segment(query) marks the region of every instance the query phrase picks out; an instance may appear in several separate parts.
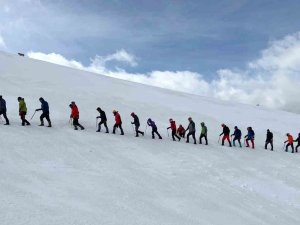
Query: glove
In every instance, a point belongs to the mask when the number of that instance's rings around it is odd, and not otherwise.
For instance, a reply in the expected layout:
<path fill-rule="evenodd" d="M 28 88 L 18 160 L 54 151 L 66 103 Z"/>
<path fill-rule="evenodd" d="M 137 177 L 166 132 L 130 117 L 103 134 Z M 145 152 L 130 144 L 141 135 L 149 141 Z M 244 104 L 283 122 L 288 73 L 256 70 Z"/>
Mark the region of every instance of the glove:
<path fill-rule="evenodd" d="M 72 115 L 70 115 L 70 118 L 72 118 Z"/>

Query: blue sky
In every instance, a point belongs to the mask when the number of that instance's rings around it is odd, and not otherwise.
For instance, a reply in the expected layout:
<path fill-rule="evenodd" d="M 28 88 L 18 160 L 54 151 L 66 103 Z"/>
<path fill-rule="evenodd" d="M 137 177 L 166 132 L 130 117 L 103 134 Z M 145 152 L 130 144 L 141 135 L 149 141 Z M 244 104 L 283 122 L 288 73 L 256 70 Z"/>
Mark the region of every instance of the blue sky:
<path fill-rule="evenodd" d="M 282 109 L 300 113 L 300 106 L 297 100 L 300 94 L 300 0 L 199 0 L 148 1 L 142 0 L 96 0 L 0 0 L 0 50 L 14 53 L 19 52 L 27 53 L 28 57 L 101 74 L 112 77 L 195 94 L 233 101 Z"/>
<path fill-rule="evenodd" d="M 2 4 L 0 32 L 8 49 L 15 52 L 20 51 L 25 52 L 32 51 L 49 53 L 53 52 L 58 53 L 68 58 L 80 61 L 84 64 L 89 64 L 89 59 L 97 55 L 108 55 L 119 49 L 124 49 L 138 57 L 138 66 L 125 68 L 131 72 L 146 72 L 154 70 L 162 70 L 181 71 L 188 70 L 203 74 L 208 78 L 220 68 L 243 68 L 247 62 L 257 57 L 261 49 L 267 47 L 269 41 L 277 39 L 300 30 L 299 14 L 300 10 L 300 2 L 296 0 L 217 0 L 181 0 L 165 1 L 159 0 L 153 1 L 113 0 L 109 1 L 97 0 L 80 0 L 76 1 L 64 0 L 39 1 L 29 0 L 19 0 L 13 1 L 1 0 Z"/>

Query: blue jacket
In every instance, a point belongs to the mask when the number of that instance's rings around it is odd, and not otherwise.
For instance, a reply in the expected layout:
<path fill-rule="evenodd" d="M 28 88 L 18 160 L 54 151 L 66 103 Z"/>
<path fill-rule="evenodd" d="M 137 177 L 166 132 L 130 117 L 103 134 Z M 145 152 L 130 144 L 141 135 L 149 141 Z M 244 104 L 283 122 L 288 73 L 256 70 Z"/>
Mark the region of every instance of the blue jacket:
<path fill-rule="evenodd" d="M 253 130 L 249 130 L 247 136 L 248 139 L 254 139 L 255 134 Z"/>
<path fill-rule="evenodd" d="M 42 101 L 41 105 L 41 109 L 39 110 L 42 110 L 44 114 L 45 113 L 49 113 L 49 107 L 48 102 L 44 100 L 45 101 Z"/>
<path fill-rule="evenodd" d="M 148 126 L 151 126 L 153 128 L 151 129 L 156 129 L 157 127 L 154 121 L 150 120 L 147 121 Z"/>
<path fill-rule="evenodd" d="M 6 112 L 6 101 L 2 98 L 0 101 L 0 112 Z"/>

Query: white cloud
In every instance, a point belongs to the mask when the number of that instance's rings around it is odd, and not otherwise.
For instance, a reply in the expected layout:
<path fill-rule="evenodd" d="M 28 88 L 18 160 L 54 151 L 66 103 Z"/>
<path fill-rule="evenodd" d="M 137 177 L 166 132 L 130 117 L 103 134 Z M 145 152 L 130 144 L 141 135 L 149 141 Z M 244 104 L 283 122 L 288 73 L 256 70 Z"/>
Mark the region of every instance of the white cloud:
<path fill-rule="evenodd" d="M 261 52 L 261 57 L 254 61 L 250 62 L 246 70 L 240 71 L 237 70 L 223 69 L 216 72 L 216 78 L 211 81 L 206 81 L 201 74 L 188 71 L 154 71 L 144 74 L 129 73 L 121 68 L 109 69 L 105 66 L 107 61 L 127 62 L 131 67 L 137 65 L 136 57 L 128 53 L 124 50 L 117 51 L 116 53 L 106 56 L 97 56 L 91 60 L 90 66 L 85 66 L 78 62 L 73 60 L 69 60 L 58 54 L 53 53 L 49 54 L 29 52 L 29 57 L 97 73 L 112 77 L 179 91 L 207 96 L 215 97 L 224 100 L 238 101 L 243 103 L 258 104 L 273 108 L 283 109 L 289 111 L 300 112 L 300 107 L 298 101 L 300 94 L 300 32 L 293 35 L 286 36 L 284 39 L 276 41 L 270 43 L 269 47 Z"/>
<path fill-rule="evenodd" d="M 0 50 L 6 50 L 7 48 L 7 47 L 3 38 L 0 33 Z"/>

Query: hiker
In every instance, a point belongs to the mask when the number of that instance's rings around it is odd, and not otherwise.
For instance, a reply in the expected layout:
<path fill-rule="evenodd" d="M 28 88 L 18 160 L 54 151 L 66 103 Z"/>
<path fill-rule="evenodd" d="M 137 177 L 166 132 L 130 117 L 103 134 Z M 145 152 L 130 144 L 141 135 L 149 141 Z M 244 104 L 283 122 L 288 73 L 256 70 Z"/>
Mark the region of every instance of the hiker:
<path fill-rule="evenodd" d="M 40 96 L 39 100 L 41 103 L 41 108 L 34 110 L 37 111 L 42 111 L 42 113 L 40 117 L 41 124 L 38 126 L 44 126 L 44 122 L 43 120 L 45 117 L 48 122 L 48 127 L 52 127 L 51 122 L 49 115 L 49 106 L 47 101 L 46 101 L 41 97 Z"/>
<path fill-rule="evenodd" d="M 162 139 L 161 135 L 158 133 L 157 127 L 154 121 L 149 118 L 147 121 L 147 125 L 151 127 L 152 129 L 152 139 L 155 139 L 155 135 L 153 134 L 158 134 L 156 135 L 160 138 L 158 139 Z"/>
<path fill-rule="evenodd" d="M 223 128 L 223 132 L 219 135 L 221 137 L 223 134 L 222 142 L 222 146 L 224 146 L 224 142 L 226 139 L 229 143 L 229 146 L 232 147 L 230 139 L 230 129 L 224 124 L 222 124 L 221 127 Z"/>
<path fill-rule="evenodd" d="M 199 143 L 202 144 L 202 139 L 204 136 L 204 138 L 206 142 L 205 146 L 206 145 L 208 145 L 207 134 L 208 131 L 206 126 L 204 122 L 201 122 L 200 126 L 201 124 L 201 133 L 199 139 Z"/>
<path fill-rule="evenodd" d="M 171 118 L 170 120 L 169 118 L 170 125 L 171 126 L 167 128 L 167 130 L 170 129 L 172 130 L 172 137 L 173 141 L 177 141 L 175 140 L 175 136 L 178 140 L 179 142 L 181 139 L 176 133 L 176 122 Z"/>
<path fill-rule="evenodd" d="M 254 146 L 254 142 L 255 134 L 252 128 L 253 127 L 248 127 L 247 129 L 248 133 L 247 134 L 244 138 L 246 138 L 246 147 L 250 147 L 249 144 L 249 140 L 251 141 L 252 145 L 252 149 L 256 148 Z"/>
<path fill-rule="evenodd" d="M 233 141 L 233 145 L 235 148 L 236 144 L 235 146 L 235 141 L 238 141 L 240 148 L 242 148 L 242 145 L 240 140 L 241 140 L 242 133 L 240 129 L 236 126 L 234 128 L 234 132 L 231 136 L 231 137 L 234 136 Z"/>
<path fill-rule="evenodd" d="M 6 122 L 4 125 L 9 125 L 10 123 L 9 124 L 9 119 L 7 117 L 6 112 L 7 114 L 6 102 L 3 98 L 1 94 L 0 97 L 0 117 L 2 114 Z"/>
<path fill-rule="evenodd" d="M 271 151 L 273 151 L 273 133 L 269 131 L 271 130 L 267 129 L 266 139 L 265 144 L 265 148 L 266 150 L 269 143 L 271 146 Z"/>
<path fill-rule="evenodd" d="M 120 128 L 121 134 L 121 135 L 125 135 L 124 134 L 122 127 L 122 122 L 121 117 L 118 111 L 114 110 L 113 109 L 113 114 L 115 117 L 115 123 L 113 129 L 113 134 L 115 134 L 115 132 L 116 128 Z"/>
<path fill-rule="evenodd" d="M 300 145 L 300 133 L 299 132 L 297 139 L 293 141 L 295 142 L 299 142 L 298 143 L 296 147 L 295 151 L 298 152 L 298 148 Z"/>
<path fill-rule="evenodd" d="M 107 124 L 107 119 L 106 114 L 99 106 L 96 110 L 100 113 L 100 116 L 95 117 L 98 119 L 100 118 L 101 119 L 99 123 L 98 124 L 98 130 L 95 132 L 100 132 L 101 130 L 101 125 L 104 124 L 104 126 L 106 129 L 106 133 L 110 133 L 109 132 Z"/>
<path fill-rule="evenodd" d="M 292 153 L 294 153 L 294 148 L 293 141 L 294 143 L 293 136 L 291 134 L 287 133 L 286 135 L 288 138 L 289 139 L 284 142 L 285 143 L 289 142 L 288 143 L 286 146 L 286 147 L 285 151 L 288 152 L 288 148 L 290 145 L 292 149 Z"/>
<path fill-rule="evenodd" d="M 74 130 L 78 130 L 77 126 L 79 126 L 81 129 L 82 130 L 86 129 L 80 124 L 79 123 L 79 111 L 77 106 L 73 100 L 69 106 L 71 109 L 71 113 L 70 118 L 74 119 L 73 120 L 73 122 Z"/>
<path fill-rule="evenodd" d="M 138 116 L 133 112 L 131 114 L 132 118 L 133 116 L 134 121 L 130 123 L 135 125 L 136 137 L 139 137 L 139 134 L 142 134 L 144 137 L 144 132 L 143 132 L 139 130 L 140 124 Z"/>
<path fill-rule="evenodd" d="M 19 107 L 19 114 L 22 121 L 22 126 L 26 126 L 25 125 L 29 126 L 30 124 L 26 119 L 27 109 L 26 104 L 24 98 L 20 97 L 18 97 Z"/>
<path fill-rule="evenodd" d="M 189 131 L 187 135 L 187 138 L 186 143 L 189 143 L 189 137 L 192 136 L 194 140 L 194 144 L 196 144 L 195 132 L 196 132 L 195 124 L 191 117 L 188 118 L 189 124 L 186 130 L 187 131 Z"/>
<path fill-rule="evenodd" d="M 185 138 L 185 133 L 186 131 L 184 127 L 180 124 L 177 130 L 177 133 L 180 137 Z"/>

